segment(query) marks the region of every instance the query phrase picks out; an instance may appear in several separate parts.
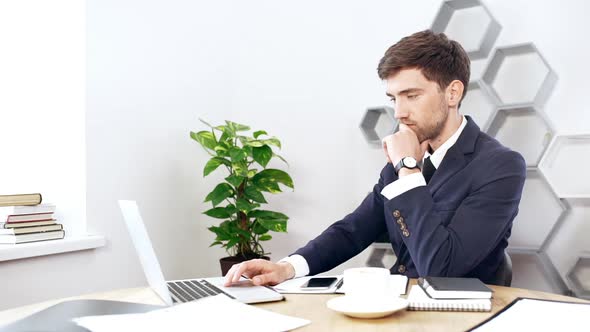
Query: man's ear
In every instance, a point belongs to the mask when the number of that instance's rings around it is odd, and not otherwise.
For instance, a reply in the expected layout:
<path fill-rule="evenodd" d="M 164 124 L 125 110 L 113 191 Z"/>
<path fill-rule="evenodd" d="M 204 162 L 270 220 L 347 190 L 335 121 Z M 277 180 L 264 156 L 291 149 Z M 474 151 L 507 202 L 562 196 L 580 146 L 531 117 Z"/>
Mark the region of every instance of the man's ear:
<path fill-rule="evenodd" d="M 454 80 L 448 85 L 447 89 L 446 94 L 448 106 L 453 107 L 458 107 L 459 104 L 463 95 L 464 87 L 463 83 L 459 80 Z"/>

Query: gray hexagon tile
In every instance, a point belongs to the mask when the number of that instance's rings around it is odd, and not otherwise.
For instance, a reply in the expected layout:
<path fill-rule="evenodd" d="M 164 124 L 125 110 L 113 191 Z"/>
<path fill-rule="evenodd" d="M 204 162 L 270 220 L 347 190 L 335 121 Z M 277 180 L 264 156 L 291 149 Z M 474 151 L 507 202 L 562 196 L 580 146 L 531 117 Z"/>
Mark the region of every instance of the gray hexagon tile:
<path fill-rule="evenodd" d="M 509 242 L 509 248 L 516 249 L 523 249 L 540 250 L 549 235 L 561 218 L 566 208 L 555 194 L 542 175 L 536 170 L 528 169 L 527 175 L 519 208 L 519 212 L 513 223 L 512 232 Z"/>
<path fill-rule="evenodd" d="M 590 252 L 590 243 L 587 239 L 590 232 L 590 198 L 577 198 L 575 199 L 565 199 L 564 202 L 567 207 L 567 211 L 564 215 L 563 220 L 559 223 L 558 228 L 553 231 L 543 250 L 554 264 L 557 270 L 564 280 L 568 281 L 569 287 L 575 288 L 568 279 L 567 274 L 575 264 L 578 258 L 578 253 L 583 252 Z"/>
<path fill-rule="evenodd" d="M 559 197 L 578 198 L 586 198 L 590 197 L 590 180 L 583 175 L 587 165 L 590 165 L 590 135 L 558 135 L 551 143 L 541 161 L 539 167 L 555 190 Z"/>
<path fill-rule="evenodd" d="M 368 108 L 365 113 L 361 122 L 360 127 L 367 141 L 372 144 L 381 146 L 381 141 L 384 137 L 393 133 L 397 127 L 397 121 L 394 116 L 394 112 L 393 108 L 385 106 L 380 107 Z"/>
<path fill-rule="evenodd" d="M 545 255 L 531 250 L 508 250 L 509 254 L 512 260 L 513 270 L 512 287 L 531 289 L 553 293 L 567 294 L 568 290 L 565 284 L 557 273 L 555 269 Z"/>
<path fill-rule="evenodd" d="M 489 62 L 482 78 L 487 85 L 491 87 L 490 91 L 505 105 L 516 105 L 531 104 L 542 106 L 550 95 L 557 80 L 557 76 L 548 63 L 537 49 L 532 43 L 528 43 L 505 47 L 497 48 Z"/>
<path fill-rule="evenodd" d="M 590 252 L 585 252 L 580 254 L 576 262 L 567 274 L 567 278 L 570 283 L 572 287 L 572 290 L 576 296 L 588 299 L 590 299 Z"/>
<path fill-rule="evenodd" d="M 435 32 L 444 32 L 448 37 L 457 41 L 464 47 L 471 59 L 479 59 L 486 58 L 490 52 L 501 30 L 501 26 L 493 17 L 481 1 L 475 0 L 450 0 L 443 2 L 432 25 L 431 29 Z"/>
<path fill-rule="evenodd" d="M 553 135 L 553 131 L 552 127 L 544 115 L 540 113 L 532 106 L 521 106 L 523 107 L 502 108 L 498 110 L 488 129 L 488 134 L 498 139 L 501 143 L 522 154 L 528 167 L 533 167 L 537 166 Z"/>
<path fill-rule="evenodd" d="M 469 83 L 467 93 L 461 104 L 460 110 L 462 114 L 471 116 L 482 130 L 486 131 L 493 117 L 496 108 L 499 103 L 489 92 L 488 89 L 482 81 L 473 81 Z"/>

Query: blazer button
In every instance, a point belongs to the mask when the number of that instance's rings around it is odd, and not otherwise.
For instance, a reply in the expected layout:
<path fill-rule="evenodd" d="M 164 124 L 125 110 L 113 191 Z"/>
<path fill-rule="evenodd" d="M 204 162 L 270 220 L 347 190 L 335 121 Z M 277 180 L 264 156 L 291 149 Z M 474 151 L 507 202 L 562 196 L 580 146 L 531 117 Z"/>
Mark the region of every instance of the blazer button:
<path fill-rule="evenodd" d="M 397 223 L 401 225 L 402 224 L 404 223 L 404 219 L 403 217 L 399 217 L 396 221 Z"/>
<path fill-rule="evenodd" d="M 404 229 L 402 233 L 404 237 L 409 237 L 410 233 L 407 229 L 405 231 Z"/>
<path fill-rule="evenodd" d="M 407 225 L 404 223 L 403 222 L 400 226 L 400 230 L 405 231 L 403 230 L 407 230 Z"/>
<path fill-rule="evenodd" d="M 398 218 L 402 215 L 401 214 L 399 210 L 395 210 L 393 212 L 393 216 L 396 218 Z"/>
<path fill-rule="evenodd" d="M 398 268 L 398 272 L 402 274 L 406 272 L 406 266 L 404 265 L 400 265 Z"/>

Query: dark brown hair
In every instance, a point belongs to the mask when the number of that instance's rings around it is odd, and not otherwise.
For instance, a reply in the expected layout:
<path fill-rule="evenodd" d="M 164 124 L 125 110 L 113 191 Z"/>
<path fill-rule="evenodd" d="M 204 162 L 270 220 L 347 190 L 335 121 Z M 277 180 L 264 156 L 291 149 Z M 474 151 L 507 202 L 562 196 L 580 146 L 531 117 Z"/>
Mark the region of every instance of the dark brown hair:
<path fill-rule="evenodd" d="M 461 45 L 457 42 L 453 40 L 449 40 L 444 33 L 435 33 L 430 30 L 424 30 L 403 38 L 386 51 L 377 68 L 378 74 L 381 79 L 386 79 L 403 69 L 416 68 L 421 70 L 423 75 L 429 80 L 437 83 L 442 91 L 455 79 L 460 80 L 464 86 L 464 92 L 461 100 L 465 97 L 468 86 L 470 74 L 470 61 L 467 54 Z"/>

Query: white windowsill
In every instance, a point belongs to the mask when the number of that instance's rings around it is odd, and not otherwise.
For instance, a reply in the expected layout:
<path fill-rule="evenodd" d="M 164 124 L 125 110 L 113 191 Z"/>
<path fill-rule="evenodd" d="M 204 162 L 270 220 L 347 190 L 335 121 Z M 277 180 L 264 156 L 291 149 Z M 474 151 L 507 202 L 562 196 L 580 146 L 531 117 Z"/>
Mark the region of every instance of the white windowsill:
<path fill-rule="evenodd" d="M 25 258 L 43 256 L 68 252 L 85 250 L 103 247 L 106 242 L 104 237 L 99 235 L 86 235 L 88 236 L 66 237 L 65 239 L 17 244 L 0 244 L 0 262 Z"/>

